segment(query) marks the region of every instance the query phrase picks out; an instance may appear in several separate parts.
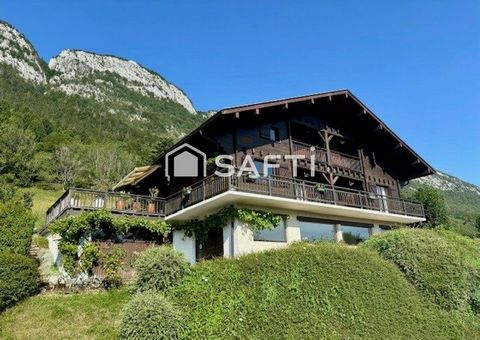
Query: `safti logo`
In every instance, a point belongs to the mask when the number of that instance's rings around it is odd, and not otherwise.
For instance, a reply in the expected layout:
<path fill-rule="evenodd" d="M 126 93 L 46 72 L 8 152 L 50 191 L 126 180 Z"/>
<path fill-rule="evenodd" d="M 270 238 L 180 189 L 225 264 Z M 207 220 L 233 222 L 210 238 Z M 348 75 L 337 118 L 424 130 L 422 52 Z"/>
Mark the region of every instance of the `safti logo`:
<path fill-rule="evenodd" d="M 165 175 L 169 180 L 171 176 L 176 177 L 195 177 L 206 176 L 206 154 L 203 152 L 187 143 L 184 143 L 166 154 L 165 159 Z"/>
<path fill-rule="evenodd" d="M 218 167 L 214 174 L 220 177 L 230 177 L 235 175 L 239 177 L 246 173 L 258 177 L 268 177 L 273 171 L 273 170 L 280 167 L 279 160 L 292 160 L 292 167 L 293 177 L 297 177 L 297 161 L 307 158 L 305 155 L 270 155 L 264 157 L 260 163 L 258 158 L 253 159 L 251 155 L 245 155 L 239 168 L 237 169 L 232 165 L 234 158 L 230 155 L 220 155 L 215 158 L 215 165 Z M 184 143 L 166 154 L 165 159 L 165 175 L 170 181 L 170 177 L 205 177 L 207 172 L 207 167 L 206 154 L 188 143 Z M 315 177 L 315 148 L 311 146 L 309 155 L 310 165 L 310 175 Z"/>

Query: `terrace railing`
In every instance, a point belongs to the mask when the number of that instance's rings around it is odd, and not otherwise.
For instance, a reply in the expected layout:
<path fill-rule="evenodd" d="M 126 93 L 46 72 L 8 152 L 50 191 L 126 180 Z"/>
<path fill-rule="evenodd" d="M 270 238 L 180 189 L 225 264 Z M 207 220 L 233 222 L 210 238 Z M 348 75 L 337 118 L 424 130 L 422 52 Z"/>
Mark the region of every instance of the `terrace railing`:
<path fill-rule="evenodd" d="M 165 217 L 183 209 L 230 190 L 258 194 L 267 196 L 280 197 L 364 209 L 424 218 L 424 210 L 422 204 L 403 199 L 378 195 L 374 193 L 331 186 L 289 178 L 275 177 L 262 177 L 256 178 L 247 174 L 240 177 L 235 176 L 229 177 L 210 176 L 196 183 L 189 187 L 166 198 L 154 198 L 146 196 L 80 189 L 70 189 L 56 201 L 47 212 L 47 224 L 63 214 L 67 209 L 86 210 L 92 210 L 105 209 L 120 214 L 139 215 L 157 217 Z"/>

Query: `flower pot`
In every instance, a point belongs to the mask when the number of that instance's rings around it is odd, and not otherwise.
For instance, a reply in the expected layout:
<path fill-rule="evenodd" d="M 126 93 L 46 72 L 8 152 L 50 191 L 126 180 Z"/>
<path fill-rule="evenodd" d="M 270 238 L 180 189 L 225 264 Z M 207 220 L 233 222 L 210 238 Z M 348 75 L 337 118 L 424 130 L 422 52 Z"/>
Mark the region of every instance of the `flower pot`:
<path fill-rule="evenodd" d="M 125 201 L 122 199 L 118 199 L 120 200 L 117 200 L 115 205 L 117 210 L 125 210 Z"/>
<path fill-rule="evenodd" d="M 155 203 L 152 202 L 148 204 L 147 208 L 147 212 L 150 213 L 156 213 L 156 207 Z"/>
<path fill-rule="evenodd" d="M 132 206 L 133 210 L 136 211 L 140 211 L 142 210 L 141 205 L 141 203 L 139 202 L 134 202 Z"/>

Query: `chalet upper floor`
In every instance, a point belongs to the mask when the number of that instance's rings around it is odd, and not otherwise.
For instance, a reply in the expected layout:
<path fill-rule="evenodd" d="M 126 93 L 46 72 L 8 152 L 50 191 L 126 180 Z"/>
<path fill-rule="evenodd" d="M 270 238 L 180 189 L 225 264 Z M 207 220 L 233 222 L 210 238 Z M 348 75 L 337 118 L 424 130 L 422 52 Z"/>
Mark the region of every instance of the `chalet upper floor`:
<path fill-rule="evenodd" d="M 186 143 L 205 155 L 207 178 L 201 170 L 194 176 L 167 176 L 170 170 L 166 155 L 159 155 L 158 159 L 149 166 L 135 169 L 114 187 L 117 192 L 101 193 L 93 191 L 75 190 L 65 193 L 49 211 L 47 222 L 61 215 L 61 211 L 67 209 L 88 209 L 105 208 L 122 213 L 139 214 L 154 217 L 180 216 L 177 212 L 228 192 L 234 193 L 236 198 L 224 201 L 220 204 L 232 203 L 239 199 L 238 192 L 253 195 L 269 196 L 273 206 L 281 203 L 275 198 L 357 209 L 352 214 L 365 212 L 380 213 L 384 221 L 409 223 L 424 219 L 423 206 L 400 198 L 400 187 L 410 179 L 434 173 L 431 167 L 348 90 L 342 90 L 224 109 L 217 113 L 172 147 L 171 151 Z M 247 158 L 252 160 L 262 177 L 234 176 L 227 179 L 213 175 L 217 168 L 212 161 L 219 155 L 229 156 L 229 162 L 236 169 L 244 165 Z M 267 156 L 272 166 L 266 174 L 261 164 Z M 148 195 L 152 188 L 158 188 L 160 198 Z M 343 208 L 332 213 L 349 214 Z M 194 219 L 200 217 L 186 214 Z M 121 190 L 129 193 L 117 193 Z"/>

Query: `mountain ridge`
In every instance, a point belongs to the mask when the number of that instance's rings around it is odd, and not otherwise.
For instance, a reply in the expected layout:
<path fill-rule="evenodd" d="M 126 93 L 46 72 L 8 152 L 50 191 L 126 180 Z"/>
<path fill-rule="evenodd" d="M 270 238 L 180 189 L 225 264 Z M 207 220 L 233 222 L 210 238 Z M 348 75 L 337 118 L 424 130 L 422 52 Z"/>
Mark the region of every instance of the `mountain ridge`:
<path fill-rule="evenodd" d="M 0 35 L 2 39 L 0 46 L 0 62 L 7 64 L 15 68 L 24 79 L 40 84 L 48 85 L 69 95 L 79 95 L 85 97 L 92 97 L 98 101 L 111 99 L 118 91 L 114 86 L 124 86 L 145 96 L 151 96 L 161 99 L 171 100 L 181 105 L 192 114 L 197 113 L 186 93 L 156 72 L 143 66 L 135 61 L 111 55 L 95 53 L 76 49 L 65 49 L 47 63 L 40 58 L 33 45 L 23 34 L 10 24 L 4 21 L 0 21 Z M 114 75 L 116 83 L 108 82 Z"/>

